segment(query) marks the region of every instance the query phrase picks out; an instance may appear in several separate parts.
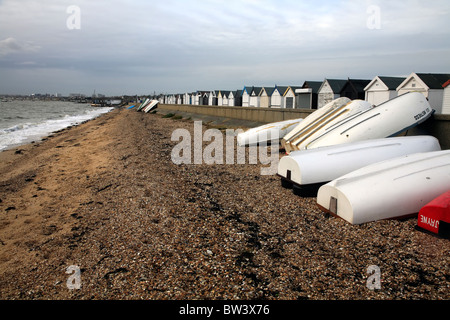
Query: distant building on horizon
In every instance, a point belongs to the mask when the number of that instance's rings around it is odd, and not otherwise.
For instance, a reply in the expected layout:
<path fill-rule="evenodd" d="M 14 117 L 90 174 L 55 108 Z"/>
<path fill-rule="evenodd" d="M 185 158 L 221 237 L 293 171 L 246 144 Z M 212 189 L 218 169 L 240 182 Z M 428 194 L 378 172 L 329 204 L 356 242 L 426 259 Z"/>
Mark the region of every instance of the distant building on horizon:
<path fill-rule="evenodd" d="M 70 93 L 69 96 L 71 98 L 85 98 L 85 95 L 80 93 Z"/>

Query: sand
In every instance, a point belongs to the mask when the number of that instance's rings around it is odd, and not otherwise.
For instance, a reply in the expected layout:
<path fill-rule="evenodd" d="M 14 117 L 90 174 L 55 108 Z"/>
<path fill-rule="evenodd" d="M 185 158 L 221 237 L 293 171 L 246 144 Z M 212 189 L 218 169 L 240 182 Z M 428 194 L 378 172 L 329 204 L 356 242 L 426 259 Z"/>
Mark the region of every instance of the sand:
<path fill-rule="evenodd" d="M 282 187 L 278 177 L 260 175 L 261 164 L 207 165 L 177 165 L 171 162 L 171 151 L 178 142 L 171 141 L 171 133 L 179 127 L 193 132 L 193 121 L 164 118 L 158 114 L 144 114 L 133 110 L 117 109 L 98 118 L 54 134 L 47 139 L 0 153 L 0 299 L 151 299 L 166 300 L 193 299 L 342 300 L 377 299 L 382 300 L 405 299 L 445 300 L 450 298 L 449 241 L 415 230 L 416 219 L 382 221 L 356 226 L 318 210 L 314 197 L 301 197 Z M 80 289 L 74 289 L 66 282 L 72 275 L 65 272 L 70 265 L 80 268 Z M 380 269 L 380 289 L 370 289 L 367 283 L 371 276 L 367 269 L 374 265 Z"/>

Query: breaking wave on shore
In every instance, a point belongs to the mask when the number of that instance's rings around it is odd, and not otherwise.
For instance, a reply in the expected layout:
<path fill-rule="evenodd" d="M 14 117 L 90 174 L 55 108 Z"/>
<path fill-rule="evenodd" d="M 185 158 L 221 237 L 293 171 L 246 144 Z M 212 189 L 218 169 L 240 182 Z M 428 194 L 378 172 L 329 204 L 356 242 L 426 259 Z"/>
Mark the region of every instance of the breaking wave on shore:
<path fill-rule="evenodd" d="M 1 114 L 0 117 L 0 151 L 36 140 L 40 139 L 52 133 L 66 128 L 95 118 L 114 109 L 111 107 L 93 107 L 87 104 L 80 104 L 69 102 L 47 101 L 11 101 L 0 105 Z"/>

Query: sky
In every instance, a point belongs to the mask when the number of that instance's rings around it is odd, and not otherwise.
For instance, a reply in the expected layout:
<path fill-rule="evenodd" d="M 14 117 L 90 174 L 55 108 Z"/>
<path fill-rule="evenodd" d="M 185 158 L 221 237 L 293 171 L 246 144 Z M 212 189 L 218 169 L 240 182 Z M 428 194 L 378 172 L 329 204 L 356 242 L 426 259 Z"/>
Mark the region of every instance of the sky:
<path fill-rule="evenodd" d="M 306 81 L 322 81 L 326 79 L 372 79 L 376 76 L 407 76 L 413 72 L 434 73 L 450 73 L 450 0 L 425 0 L 325 0 L 321 1 L 285 0 L 168 0 L 161 1 L 144 0 L 0 0 L 0 94 L 26 94 L 41 93 L 60 94 L 81 93 L 90 96 L 94 92 L 109 95 L 140 95 L 157 93 L 181 93 L 199 90 L 236 90 L 248 86 L 301 85 Z"/>

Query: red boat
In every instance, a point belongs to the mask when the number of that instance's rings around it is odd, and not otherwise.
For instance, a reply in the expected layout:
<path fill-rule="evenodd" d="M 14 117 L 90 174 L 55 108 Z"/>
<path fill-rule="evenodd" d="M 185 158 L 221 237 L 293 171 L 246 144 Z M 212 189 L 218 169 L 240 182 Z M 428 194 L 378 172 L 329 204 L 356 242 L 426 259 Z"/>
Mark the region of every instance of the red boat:
<path fill-rule="evenodd" d="M 433 200 L 422 208 L 419 212 L 418 219 L 418 225 L 419 229 L 423 229 L 438 235 L 444 238 L 450 238 L 450 191 L 447 192 Z"/>

